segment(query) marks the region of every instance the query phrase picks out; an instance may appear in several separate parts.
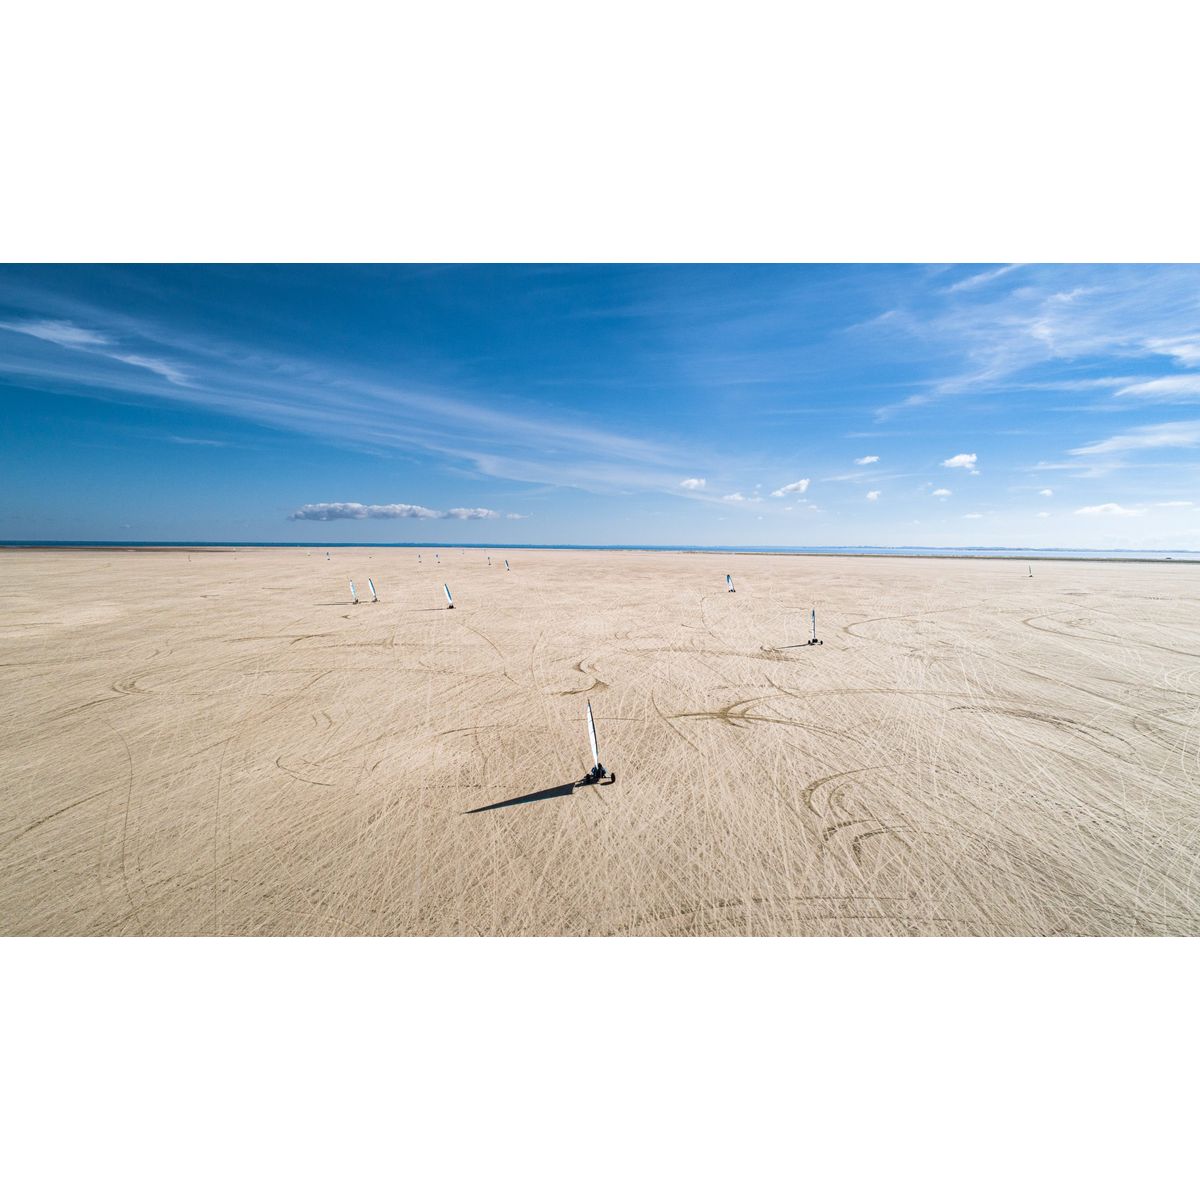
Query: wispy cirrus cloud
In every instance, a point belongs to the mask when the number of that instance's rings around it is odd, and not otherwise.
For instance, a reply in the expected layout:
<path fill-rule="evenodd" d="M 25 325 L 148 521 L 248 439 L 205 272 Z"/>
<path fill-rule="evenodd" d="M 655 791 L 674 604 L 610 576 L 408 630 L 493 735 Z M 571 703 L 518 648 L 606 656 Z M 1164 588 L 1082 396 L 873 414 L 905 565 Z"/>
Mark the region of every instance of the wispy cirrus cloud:
<path fill-rule="evenodd" d="M 33 319 L 0 323 L 0 327 L 70 349 L 90 350 L 111 345 L 111 338 L 91 330 L 82 328 L 67 320 L 43 320 Z"/>
<path fill-rule="evenodd" d="M 971 290 L 982 287 L 1019 269 L 1022 264 L 1009 264 L 977 273 L 953 284 L 946 289 L 947 293 L 954 293 Z"/>
<path fill-rule="evenodd" d="M 340 520 L 389 519 L 444 520 L 450 519 L 467 520 L 495 519 L 505 515 L 486 508 L 454 508 L 447 510 L 440 510 L 407 503 L 371 505 L 354 502 L 330 502 L 304 505 L 289 516 L 289 520 L 326 522 Z M 506 514 L 510 518 L 521 519 L 520 514 Z"/>
<path fill-rule="evenodd" d="M 1200 396 L 1200 374 L 1181 374 L 1152 379 L 1123 386 L 1114 393 L 1116 397 L 1133 397 L 1159 400 L 1177 397 L 1187 401 L 1193 401 Z"/>
<path fill-rule="evenodd" d="M 425 454 L 485 476 L 601 492 L 678 489 L 679 465 L 695 455 L 680 447 L 624 435 L 596 421 L 547 415 L 507 398 L 502 401 L 436 387 L 399 384 L 353 364 L 309 361 L 156 326 L 135 325 L 126 317 L 89 310 L 87 323 L 77 315 L 10 319 L 0 322 L 0 372 L 27 385 L 90 395 L 118 395 L 122 400 L 203 409 L 376 454 L 399 452 Z"/>
<path fill-rule="evenodd" d="M 33 320 L 0 322 L 0 329 L 4 329 L 66 349 L 100 357 L 149 371 L 178 386 L 185 387 L 190 382 L 183 370 L 176 365 L 161 358 L 122 350 L 113 337 L 95 330 L 81 327 L 68 320 Z"/>
<path fill-rule="evenodd" d="M 1116 435 L 1067 451 L 1072 456 L 1089 456 L 1114 455 L 1126 452 L 1164 448 L 1190 448 L 1200 446 L 1200 420 L 1191 421 L 1169 422 L 1138 427 L 1126 433 Z"/>
<path fill-rule="evenodd" d="M 937 398 L 934 394 L 918 393 L 909 396 L 902 400 L 876 408 L 874 414 L 876 421 L 881 422 L 886 421 L 898 414 L 910 409 L 919 408 L 935 403 Z"/>
<path fill-rule="evenodd" d="M 1200 331 L 1191 336 L 1168 338 L 1149 338 L 1146 343 L 1147 349 L 1155 353 L 1162 354 L 1175 359 L 1183 367 L 1200 367 Z"/>
<path fill-rule="evenodd" d="M 877 421 L 892 420 L 912 410 L 964 397 L 1027 392 L 1110 390 L 1116 407 L 1169 402 L 1195 395 L 1187 376 L 1143 379 L 1111 369 L 1143 359 L 1149 367 L 1155 359 L 1170 358 L 1181 368 L 1200 367 L 1200 271 L 1195 267 L 1028 267 L 1006 287 L 984 287 L 1007 276 L 1013 267 L 980 272 L 934 294 L 918 293 L 889 309 L 885 320 L 862 332 L 905 349 L 922 346 L 942 357 L 948 370 L 924 381 L 912 396 L 876 409 Z M 1114 407 L 1114 402 L 1101 400 L 1097 408 Z"/>
<path fill-rule="evenodd" d="M 185 373 L 178 367 L 164 360 L 135 354 L 111 354 L 110 357 L 117 361 L 153 372 L 161 376 L 169 382 L 178 386 L 188 386 L 189 380 Z"/>

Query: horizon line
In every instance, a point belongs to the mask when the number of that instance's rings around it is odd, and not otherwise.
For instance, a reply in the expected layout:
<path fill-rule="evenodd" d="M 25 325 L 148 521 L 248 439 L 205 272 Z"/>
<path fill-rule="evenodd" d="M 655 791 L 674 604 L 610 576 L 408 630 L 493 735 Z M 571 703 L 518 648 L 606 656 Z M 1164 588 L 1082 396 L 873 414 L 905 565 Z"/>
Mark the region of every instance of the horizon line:
<path fill-rule="evenodd" d="M 1173 548 L 1057 546 L 882 544 L 871 543 L 807 545 L 664 543 L 529 543 L 433 542 L 241 541 L 144 539 L 76 539 L 0 539 L 0 547 L 12 549 L 47 547 L 73 548 L 137 547 L 304 548 L 334 548 L 493 549 L 648 551 L 664 552 L 787 553 L 826 553 L 843 551 L 957 551 L 967 553 L 1034 552 L 1107 555 L 1120 554 L 1142 554 L 1164 556 L 1176 554 L 1200 554 L 1200 549 L 1177 547 Z"/>

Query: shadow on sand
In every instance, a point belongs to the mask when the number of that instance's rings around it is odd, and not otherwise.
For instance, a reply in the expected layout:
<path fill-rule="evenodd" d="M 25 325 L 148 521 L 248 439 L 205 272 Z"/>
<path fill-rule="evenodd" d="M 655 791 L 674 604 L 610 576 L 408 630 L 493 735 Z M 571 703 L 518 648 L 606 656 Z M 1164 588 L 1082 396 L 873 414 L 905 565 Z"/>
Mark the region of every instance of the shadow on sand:
<path fill-rule="evenodd" d="M 510 799 L 466 811 L 463 815 L 469 815 L 540 801 L 546 799 L 566 796 L 573 793 L 575 786 L 575 782 L 570 782 L 558 786 L 530 793 Z"/>

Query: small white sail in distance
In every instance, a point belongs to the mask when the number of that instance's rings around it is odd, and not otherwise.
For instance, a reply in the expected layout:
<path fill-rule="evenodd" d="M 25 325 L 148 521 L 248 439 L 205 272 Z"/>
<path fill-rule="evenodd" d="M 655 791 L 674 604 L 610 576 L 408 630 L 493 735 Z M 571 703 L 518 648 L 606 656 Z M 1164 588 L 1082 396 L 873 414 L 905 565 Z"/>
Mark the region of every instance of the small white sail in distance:
<path fill-rule="evenodd" d="M 732 593 L 735 589 L 730 574 L 727 574 L 726 577 L 727 586 L 727 590 Z"/>
<path fill-rule="evenodd" d="M 378 597 L 376 589 L 372 579 L 369 576 L 368 581 L 369 587 L 373 598 L 373 602 L 378 602 Z"/>
<path fill-rule="evenodd" d="M 454 602 L 448 584 L 443 583 L 444 589 L 449 608 L 454 608 Z"/>

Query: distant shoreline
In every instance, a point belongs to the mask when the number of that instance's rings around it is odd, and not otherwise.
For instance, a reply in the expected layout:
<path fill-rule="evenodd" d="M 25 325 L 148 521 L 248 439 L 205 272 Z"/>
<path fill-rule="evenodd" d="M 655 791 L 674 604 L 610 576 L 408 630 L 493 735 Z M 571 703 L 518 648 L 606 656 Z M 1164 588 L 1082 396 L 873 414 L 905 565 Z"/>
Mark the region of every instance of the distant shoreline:
<path fill-rule="evenodd" d="M 30 541 L 0 541 L 0 552 L 22 550 L 49 551 L 122 551 L 130 553 L 222 553 L 260 549 L 350 550 L 373 549 L 433 549 L 440 550 L 608 552 L 823 557 L 933 559 L 962 559 L 1012 561 L 1171 563 L 1200 564 L 1200 551 L 1179 549 L 1167 551 L 1052 548 L 976 547 L 781 547 L 607 545 L 465 544 L 430 543 L 158 542 Z"/>

